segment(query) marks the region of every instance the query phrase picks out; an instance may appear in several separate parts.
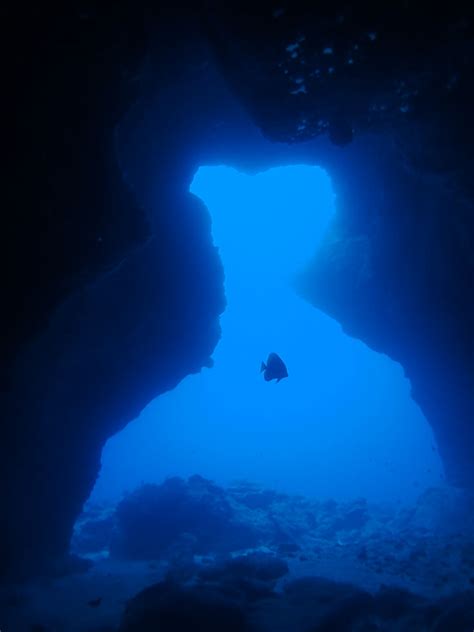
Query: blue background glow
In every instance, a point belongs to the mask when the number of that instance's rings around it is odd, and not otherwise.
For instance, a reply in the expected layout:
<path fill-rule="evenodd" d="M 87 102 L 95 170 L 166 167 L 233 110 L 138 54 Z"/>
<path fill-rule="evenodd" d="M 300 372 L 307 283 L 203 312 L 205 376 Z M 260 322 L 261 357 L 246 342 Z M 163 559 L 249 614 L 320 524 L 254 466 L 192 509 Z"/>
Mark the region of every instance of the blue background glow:
<path fill-rule="evenodd" d="M 151 403 L 134 422 L 107 443 L 103 453 L 102 470 L 91 499 L 114 499 L 143 482 L 161 482 L 166 476 L 200 474 L 222 484 L 241 478 L 288 492 L 342 500 L 363 496 L 372 500 L 410 501 L 427 486 L 439 484 L 443 472 L 429 425 L 410 396 L 410 386 L 400 366 L 343 333 L 339 324 L 301 299 L 291 287 L 292 277 L 310 261 L 335 211 L 335 197 L 328 174 L 315 167 L 295 166 L 270 170 L 252 177 L 227 167 L 201 167 L 197 173 L 190 190 L 204 201 L 211 213 L 213 238 L 223 262 L 228 306 L 222 318 L 222 338 L 213 356 L 215 365 L 183 380 L 178 387 Z M 260 372 L 260 363 L 272 350 L 280 354 L 288 366 L 289 378 L 279 383 L 265 383 Z"/>

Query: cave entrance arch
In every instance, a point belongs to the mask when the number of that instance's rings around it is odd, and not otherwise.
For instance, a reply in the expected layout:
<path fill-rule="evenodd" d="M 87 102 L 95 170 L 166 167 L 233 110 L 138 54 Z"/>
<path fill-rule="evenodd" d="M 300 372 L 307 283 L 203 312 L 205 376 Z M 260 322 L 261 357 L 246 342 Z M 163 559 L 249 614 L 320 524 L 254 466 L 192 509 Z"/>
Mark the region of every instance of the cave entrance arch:
<path fill-rule="evenodd" d="M 228 167 L 202 167 L 196 173 L 190 191 L 202 199 L 211 214 L 213 238 L 223 262 L 228 305 L 221 319 L 222 338 L 214 353 L 214 366 L 186 378 L 176 388 L 153 401 L 134 422 L 110 440 L 103 451 L 102 470 L 91 500 L 117 496 L 143 482 L 160 482 L 167 476 L 187 476 L 197 473 L 223 484 L 242 478 L 288 492 L 341 499 L 365 496 L 374 500 L 412 500 L 425 487 L 439 483 L 442 469 L 429 425 L 410 396 L 410 386 L 400 366 L 343 333 L 339 324 L 300 298 L 292 287 L 292 279 L 307 263 L 323 238 L 334 213 L 334 195 L 328 173 L 314 166 L 300 165 L 275 168 L 250 176 Z M 288 364 L 290 378 L 277 385 L 264 383 L 259 373 L 260 361 L 272 350 L 278 351 Z"/>

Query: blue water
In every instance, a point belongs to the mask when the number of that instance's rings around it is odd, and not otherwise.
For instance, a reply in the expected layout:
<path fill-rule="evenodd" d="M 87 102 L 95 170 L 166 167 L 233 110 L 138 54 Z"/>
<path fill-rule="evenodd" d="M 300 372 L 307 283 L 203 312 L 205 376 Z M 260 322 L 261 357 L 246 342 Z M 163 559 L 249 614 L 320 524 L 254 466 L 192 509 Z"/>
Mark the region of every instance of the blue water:
<path fill-rule="evenodd" d="M 339 324 L 301 299 L 292 288 L 292 278 L 308 263 L 320 243 L 335 211 L 337 196 L 325 171 L 314 167 L 298 166 L 273 169 L 251 177 L 224 166 L 199 168 L 190 190 L 204 201 L 211 213 L 213 238 L 223 262 L 228 305 L 221 319 L 222 338 L 214 353 L 214 367 L 188 377 L 173 390 L 154 401 L 124 431 L 109 440 L 103 452 L 101 472 L 91 500 L 114 500 L 143 482 L 159 482 L 172 475 L 186 476 L 198 473 L 223 485 L 242 478 L 287 492 L 340 500 L 362 497 L 377 501 L 410 502 L 426 487 L 439 484 L 444 475 L 430 427 L 410 395 L 410 385 L 399 365 L 344 334 Z M 259 365 L 272 350 L 277 352 L 288 366 L 289 378 L 279 383 L 263 381 Z"/>

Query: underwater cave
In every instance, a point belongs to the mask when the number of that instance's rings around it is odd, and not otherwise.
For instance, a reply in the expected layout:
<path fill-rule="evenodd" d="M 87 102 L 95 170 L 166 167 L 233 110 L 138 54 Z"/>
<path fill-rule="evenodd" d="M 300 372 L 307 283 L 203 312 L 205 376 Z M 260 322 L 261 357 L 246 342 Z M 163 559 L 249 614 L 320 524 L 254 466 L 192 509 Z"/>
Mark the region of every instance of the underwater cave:
<path fill-rule="evenodd" d="M 433 5 L 381 2 L 273 5 L 268 2 L 155 6 L 124 0 L 109 7 L 90 2 L 56 8 L 12 6 L 6 12 L 5 55 L 4 211 L 1 218 L 2 294 L 0 364 L 0 630 L 20 632 L 178 632 L 194 630 L 241 632 L 470 632 L 474 626 L 474 309 L 473 68 L 474 16 L 463 4 Z"/>
<path fill-rule="evenodd" d="M 213 240 L 223 264 L 227 305 L 221 319 L 222 336 L 213 354 L 212 366 L 185 378 L 179 385 L 153 402 L 118 435 L 110 439 L 104 449 L 101 472 L 90 501 L 114 501 L 141 483 L 162 483 L 167 477 L 199 474 L 224 486 L 240 479 L 282 492 L 321 498 L 341 500 L 364 498 L 390 503 L 414 501 L 424 489 L 440 484 L 443 472 L 432 432 L 417 405 L 410 398 L 410 385 L 399 365 L 346 335 L 338 323 L 309 305 L 295 290 L 296 278 L 310 262 L 333 220 L 336 200 L 328 174 L 318 167 L 299 165 L 276 168 L 251 176 L 227 167 L 200 167 L 189 189 L 205 203 L 211 216 Z M 273 349 L 282 355 L 289 368 L 289 378 L 276 386 L 263 382 L 259 365 Z"/>

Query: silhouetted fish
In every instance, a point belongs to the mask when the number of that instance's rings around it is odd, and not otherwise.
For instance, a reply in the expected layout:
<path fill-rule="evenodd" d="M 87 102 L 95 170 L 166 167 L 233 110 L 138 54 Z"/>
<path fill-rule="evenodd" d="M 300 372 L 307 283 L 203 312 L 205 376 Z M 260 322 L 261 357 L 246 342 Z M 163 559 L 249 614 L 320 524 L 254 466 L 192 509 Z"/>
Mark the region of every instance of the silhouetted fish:
<path fill-rule="evenodd" d="M 88 603 L 89 606 L 95 608 L 99 606 L 100 606 L 102 599 L 103 598 L 99 597 L 98 598 L 90 600 Z"/>
<path fill-rule="evenodd" d="M 284 363 L 280 357 L 275 353 L 270 353 L 267 360 L 266 365 L 263 361 L 261 364 L 261 372 L 264 372 L 264 379 L 268 381 L 276 379 L 277 383 L 282 379 L 288 377 L 288 372 L 286 367 Z"/>

